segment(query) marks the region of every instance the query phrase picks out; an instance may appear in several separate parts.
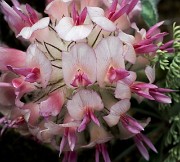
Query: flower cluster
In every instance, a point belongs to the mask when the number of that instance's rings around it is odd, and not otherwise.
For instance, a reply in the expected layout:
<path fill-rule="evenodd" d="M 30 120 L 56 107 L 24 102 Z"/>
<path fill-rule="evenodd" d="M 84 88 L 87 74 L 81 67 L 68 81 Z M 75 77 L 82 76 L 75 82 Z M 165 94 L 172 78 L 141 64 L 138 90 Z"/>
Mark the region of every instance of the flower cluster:
<path fill-rule="evenodd" d="M 149 59 L 154 57 L 158 49 L 172 51 L 172 41 L 164 44 L 159 45 L 163 38 L 167 33 L 161 32 L 159 28 L 164 22 L 157 23 L 148 30 L 138 28 L 135 21 L 141 9 L 141 4 L 139 0 L 71 0 L 59 0 L 47 1 L 47 6 L 44 11 L 48 16 L 44 17 L 29 5 L 22 5 L 16 0 L 12 0 L 13 7 L 11 7 L 3 0 L 0 3 L 1 11 L 10 27 L 21 41 L 28 41 L 29 45 L 26 52 L 6 47 L 0 47 L 0 68 L 1 72 L 0 83 L 0 112 L 4 115 L 0 120 L 1 128 L 1 135 L 6 128 L 14 128 L 24 135 L 31 134 L 44 143 L 48 143 L 54 148 L 59 150 L 59 154 L 64 153 L 64 161 L 68 162 L 76 161 L 78 149 L 95 147 L 95 160 L 98 162 L 101 153 L 105 162 L 111 162 L 107 148 L 105 144 L 115 138 L 124 139 L 133 138 L 137 147 L 146 160 L 150 159 L 145 144 L 156 153 L 157 151 L 151 142 L 143 133 L 144 129 L 149 124 L 150 119 L 143 121 L 137 120 L 130 116 L 131 99 L 136 99 L 139 103 L 146 99 L 164 103 L 171 103 L 171 99 L 164 93 L 174 91 L 170 89 L 161 88 L 154 84 L 155 78 L 155 67 L 149 66 Z M 149 82 L 138 80 L 137 70 L 143 68 Z M 118 133 L 115 137 L 110 127 L 117 127 Z M 87 133 L 90 140 L 86 139 Z"/>

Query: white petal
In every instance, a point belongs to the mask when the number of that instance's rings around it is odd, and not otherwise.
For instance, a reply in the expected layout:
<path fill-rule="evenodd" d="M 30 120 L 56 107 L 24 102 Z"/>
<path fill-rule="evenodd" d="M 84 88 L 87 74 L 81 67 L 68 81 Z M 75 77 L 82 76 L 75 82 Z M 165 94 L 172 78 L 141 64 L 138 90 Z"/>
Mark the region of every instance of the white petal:
<path fill-rule="evenodd" d="M 130 85 L 136 80 L 137 76 L 135 72 L 131 71 L 129 71 L 130 75 L 123 79 L 122 80 L 125 84 Z"/>
<path fill-rule="evenodd" d="M 110 114 L 115 116 L 119 116 L 127 112 L 130 108 L 130 103 L 129 99 L 124 99 L 118 102 L 110 108 Z"/>
<path fill-rule="evenodd" d="M 134 36 L 127 34 L 120 30 L 118 36 L 121 41 L 125 43 L 128 43 L 133 44 L 134 40 L 135 40 Z"/>
<path fill-rule="evenodd" d="M 72 118 L 76 120 L 80 120 L 83 119 L 84 113 L 84 109 L 82 101 L 78 93 L 76 93 L 73 97 L 71 101 L 70 99 L 67 103 L 67 108 L 69 113 Z"/>
<path fill-rule="evenodd" d="M 32 34 L 32 30 L 31 27 L 24 27 L 17 36 L 18 37 L 22 36 L 24 39 L 29 39 L 30 38 Z"/>
<path fill-rule="evenodd" d="M 64 80 L 67 85 L 71 87 L 70 83 L 71 84 L 74 77 L 78 68 L 77 63 L 78 62 L 77 58 L 77 54 L 76 53 L 72 53 L 71 50 L 68 54 L 68 52 L 63 52 L 62 55 L 62 67 Z"/>
<path fill-rule="evenodd" d="M 73 19 L 69 17 L 63 17 L 59 22 L 55 28 L 55 29 L 60 37 L 61 37 L 63 40 L 71 29 L 72 29 L 73 25 Z"/>
<path fill-rule="evenodd" d="M 105 120 L 109 127 L 111 127 L 115 125 L 119 122 L 120 117 L 119 116 L 115 116 L 110 114 L 108 115 L 103 117 L 104 121 Z"/>
<path fill-rule="evenodd" d="M 89 16 L 90 16 L 91 20 L 101 27 L 103 29 L 107 31 L 112 32 L 116 30 L 116 25 L 114 23 L 104 16 L 104 10 L 98 7 L 89 7 L 87 8 L 88 12 Z"/>
<path fill-rule="evenodd" d="M 136 24 L 137 23 L 132 23 L 131 26 L 134 30 L 135 28 L 135 39 L 134 43 L 138 43 L 140 41 L 145 38 L 146 34 L 146 30 L 144 29 L 139 30 L 139 29 Z"/>
<path fill-rule="evenodd" d="M 41 29 L 43 29 L 47 27 L 48 27 L 50 19 L 49 17 L 45 17 L 47 18 L 43 18 L 41 19 L 31 27 L 24 27 L 21 31 L 17 36 L 17 37 L 21 36 L 25 39 L 30 39 L 30 38 L 34 31 Z"/>
<path fill-rule="evenodd" d="M 115 97 L 121 99 L 130 99 L 131 97 L 131 91 L 129 86 L 121 81 L 118 81 L 117 86 L 115 90 Z"/>
<path fill-rule="evenodd" d="M 96 59 L 95 54 L 93 49 L 86 44 L 84 43 L 78 43 L 72 47 L 70 52 L 63 52 L 62 55 L 62 63 L 64 79 L 67 85 L 70 86 L 75 75 L 79 69 L 86 74 L 89 80 L 93 83 L 96 81 Z"/>
<path fill-rule="evenodd" d="M 84 110 L 85 112 L 86 108 L 91 108 L 89 109 L 100 111 L 102 110 L 104 106 L 101 99 L 97 93 L 92 91 L 86 90 L 82 90 L 78 92 L 73 96 L 72 100 L 69 100 L 67 103 L 67 108 L 69 113 L 72 118 L 76 120 L 80 120 L 82 119 L 84 115 Z"/>
<path fill-rule="evenodd" d="M 46 57 L 37 47 L 35 44 L 33 44 L 29 46 L 27 50 L 27 54 L 26 63 L 27 67 L 31 67 L 32 68 L 36 67 L 40 69 L 41 83 L 43 87 L 46 87 L 51 77 L 52 69 L 51 63 Z"/>
<path fill-rule="evenodd" d="M 61 38 L 67 41 L 75 41 L 83 39 L 87 37 L 91 32 L 93 28 L 93 25 L 91 24 L 86 24 L 75 26 L 74 26 L 72 18 L 68 17 L 65 17 L 61 19 L 58 24 L 55 28 L 55 29 L 57 32 L 60 38 Z"/>
<path fill-rule="evenodd" d="M 131 44 L 128 44 L 124 45 L 124 56 L 125 60 L 126 60 L 131 63 L 134 64 L 135 64 L 136 60 L 136 53 L 133 46 Z"/>
<path fill-rule="evenodd" d="M 125 68 L 125 66 L 123 56 L 123 45 L 119 38 L 117 37 L 110 36 L 110 37 L 102 39 L 102 40 L 97 46 L 95 49 L 95 51 L 97 59 L 97 79 L 100 85 L 103 86 L 103 83 L 105 79 L 107 73 L 110 65 L 111 65 L 117 68 Z"/>
<path fill-rule="evenodd" d="M 82 102 L 84 106 L 84 107 L 88 107 L 88 105 L 91 109 L 99 111 L 103 109 L 104 106 L 100 97 L 96 92 L 87 90 L 82 90 L 78 92 L 80 97 L 81 97 Z"/>
<path fill-rule="evenodd" d="M 81 40 L 87 37 L 91 32 L 93 28 L 93 25 L 91 24 L 89 25 L 82 25 L 74 26 L 69 32 L 64 39 L 68 41 L 74 41 Z"/>
<path fill-rule="evenodd" d="M 147 77 L 148 78 L 150 83 L 153 83 L 155 80 L 155 66 L 152 68 L 151 66 L 147 66 L 145 70 L 145 73 Z"/>

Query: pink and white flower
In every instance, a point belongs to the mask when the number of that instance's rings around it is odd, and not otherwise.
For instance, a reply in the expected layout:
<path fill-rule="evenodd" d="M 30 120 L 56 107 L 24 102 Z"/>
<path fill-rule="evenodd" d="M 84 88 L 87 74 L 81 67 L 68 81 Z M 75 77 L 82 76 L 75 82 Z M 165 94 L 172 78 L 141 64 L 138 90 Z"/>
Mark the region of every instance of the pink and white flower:
<path fill-rule="evenodd" d="M 72 10 L 71 15 L 72 13 L 72 17 L 63 17 L 59 22 L 55 28 L 60 38 L 64 39 L 66 41 L 76 41 L 81 40 L 87 37 L 91 32 L 93 28 L 93 25 L 90 20 L 86 19 L 87 17 L 87 8 L 84 8 L 81 13 L 82 14 L 78 14 L 78 12 L 75 6 L 75 3 L 73 3 Z"/>
<path fill-rule="evenodd" d="M 133 133 L 136 134 L 145 129 L 133 118 L 126 114 L 126 113 L 130 108 L 130 101 L 127 99 L 123 99 L 125 100 L 122 100 L 118 102 L 110 108 L 110 112 L 108 116 L 103 117 L 107 124 L 111 127 L 115 125 L 120 121 L 122 124 L 128 131 Z"/>
<path fill-rule="evenodd" d="M 26 39 L 30 39 L 33 33 L 37 30 L 43 29 L 47 27 L 48 27 L 50 19 L 48 18 L 50 17 L 43 18 L 39 20 L 39 16 L 38 14 L 30 5 L 26 4 L 25 7 L 21 6 L 18 1 L 14 0 L 12 1 L 14 5 L 15 6 L 11 7 L 4 1 L 0 2 L 3 14 L 5 15 L 5 18 L 9 25 L 15 33 L 17 37 L 21 36 Z"/>
<path fill-rule="evenodd" d="M 125 70 L 125 63 L 123 55 L 124 53 L 123 47 L 123 43 L 120 41 L 118 37 L 114 37 L 113 36 L 106 38 L 102 39 L 95 49 L 95 51 L 97 59 L 97 80 L 100 86 L 102 86 L 106 83 L 112 83 L 122 79 L 128 76 L 129 75 L 128 71 Z"/>
<path fill-rule="evenodd" d="M 93 49 L 86 44 L 84 43 L 78 43 L 71 48 L 70 52 L 63 52 L 62 55 L 62 64 L 64 80 L 67 85 L 71 87 L 87 86 L 93 84 L 96 80 L 96 59 L 95 54 Z"/>
<path fill-rule="evenodd" d="M 6 21 L 15 33 L 17 37 L 22 37 L 21 40 L 28 39 L 31 43 L 25 52 L 18 50 L 0 46 L 0 111 L 3 116 L 0 120 L 0 125 L 2 126 L 1 135 L 6 128 L 14 128 L 24 135 L 29 134 L 34 136 L 37 140 L 48 144 L 58 151 L 59 155 L 64 154 L 63 162 L 72 162 L 77 160 L 77 149 L 95 147 L 95 161 L 99 162 L 101 153 L 105 162 L 111 162 L 105 143 L 109 141 L 113 138 L 126 139 L 133 138 L 142 155 L 148 160 L 149 155 L 145 146 L 146 145 L 155 152 L 157 152 L 155 148 L 148 138 L 141 133 L 149 122 L 149 118 L 144 122 L 138 121 L 128 114 L 134 114 L 130 112 L 131 102 L 131 97 L 135 97 L 140 103 L 145 98 L 164 103 L 171 103 L 171 98 L 164 93 L 169 92 L 173 92 L 174 90 L 163 88 L 159 88 L 154 82 L 156 78 L 155 71 L 155 66 L 152 67 L 148 66 L 151 62 L 153 57 L 161 51 L 174 52 L 173 41 L 162 44 L 163 37 L 168 33 L 162 32 L 159 29 L 163 22 L 157 23 L 148 30 L 138 28 L 134 17 L 134 13 L 137 17 L 141 9 L 140 0 L 46 0 L 47 6 L 44 12 L 49 16 L 41 19 L 41 15 L 27 4 L 22 6 L 17 0 L 11 0 L 13 7 L 10 7 L 4 0 L 0 0 L 0 7 Z M 140 78 L 142 73 L 147 76 L 149 82 L 145 82 Z M 148 53 L 148 58 L 143 56 Z"/>
<path fill-rule="evenodd" d="M 72 118 L 76 120 L 80 120 L 82 121 L 79 127 L 78 128 L 78 132 L 84 131 L 87 125 L 91 120 L 96 124 L 99 126 L 100 126 L 99 120 L 98 119 L 95 115 L 96 110 L 97 111 L 101 111 L 104 107 L 104 106 L 101 99 L 97 93 L 93 91 L 85 90 L 81 90 L 75 94 L 72 99 L 67 102 L 67 108 L 69 113 Z"/>
<path fill-rule="evenodd" d="M 111 161 L 109 156 L 107 148 L 105 144 L 105 143 L 109 141 L 114 137 L 111 134 L 106 131 L 105 130 L 103 127 L 99 127 L 96 125 L 92 124 L 90 127 L 90 135 L 91 139 L 89 144 L 81 147 L 86 148 L 90 148 L 95 146 L 96 150 L 95 154 L 95 158 L 96 162 L 99 162 L 99 154 L 102 153 L 103 158 L 105 162 L 109 162 Z"/>
<path fill-rule="evenodd" d="M 171 98 L 162 93 L 173 92 L 173 90 L 165 88 L 160 88 L 152 83 L 152 82 L 154 79 L 155 75 L 153 71 L 154 70 L 147 69 L 150 67 L 147 67 L 146 72 L 149 80 L 150 78 L 150 83 L 146 83 L 134 81 L 136 80 L 136 75 L 134 72 L 130 72 L 130 75 L 122 81 L 117 82 L 117 86 L 115 92 L 115 97 L 117 98 L 124 99 L 128 98 L 129 100 L 131 97 L 131 93 L 134 93 L 141 97 L 145 98 L 149 99 L 150 100 L 155 100 L 159 102 L 166 103 L 171 103 Z M 140 97 L 140 100 L 138 101 L 142 101 L 142 100 Z"/>

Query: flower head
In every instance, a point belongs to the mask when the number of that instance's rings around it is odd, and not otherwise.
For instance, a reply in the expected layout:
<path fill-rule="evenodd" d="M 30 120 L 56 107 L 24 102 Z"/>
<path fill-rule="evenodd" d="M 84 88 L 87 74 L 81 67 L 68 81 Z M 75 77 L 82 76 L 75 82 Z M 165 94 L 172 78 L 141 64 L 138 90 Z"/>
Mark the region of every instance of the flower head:
<path fill-rule="evenodd" d="M 144 145 L 146 145 L 156 152 L 155 148 L 148 138 L 142 134 L 147 124 L 149 124 L 149 117 L 145 122 L 141 122 L 141 119 L 137 120 L 132 116 L 136 115 L 140 118 L 145 116 L 138 116 L 138 112 L 133 111 L 133 107 L 138 107 L 144 98 L 163 103 L 171 103 L 171 98 L 164 93 L 175 91 L 167 88 L 160 88 L 156 83 L 155 64 L 152 58 L 160 51 L 174 52 L 173 41 L 165 43 L 162 42 L 166 32 L 161 32 L 159 28 L 163 23 L 163 21 L 156 24 L 148 29 L 139 29 L 136 19 L 139 15 L 141 8 L 141 1 L 135 0 L 46 0 L 47 5 L 44 12 L 48 15 L 43 18 L 40 14 L 28 4 L 22 5 L 16 0 L 11 0 L 13 7 L 10 7 L 4 0 L 0 0 L 1 11 L 10 27 L 15 33 L 16 37 L 21 37 L 22 42 L 26 41 L 27 48 L 26 52 L 6 47 L 0 47 L 0 111 L 4 117 L 0 117 L 1 134 L 8 128 L 14 128 L 23 134 L 32 134 L 37 140 L 48 144 L 59 152 L 59 155 L 64 154 L 63 162 L 73 162 L 77 161 L 77 154 L 79 150 L 95 147 L 95 161 L 99 162 L 101 154 L 105 162 L 111 162 L 106 143 L 112 140 L 133 138 L 142 155 L 148 160 L 149 155 Z M 134 102 L 133 98 L 137 99 L 138 103 Z M 145 82 L 145 75 L 149 81 Z"/>

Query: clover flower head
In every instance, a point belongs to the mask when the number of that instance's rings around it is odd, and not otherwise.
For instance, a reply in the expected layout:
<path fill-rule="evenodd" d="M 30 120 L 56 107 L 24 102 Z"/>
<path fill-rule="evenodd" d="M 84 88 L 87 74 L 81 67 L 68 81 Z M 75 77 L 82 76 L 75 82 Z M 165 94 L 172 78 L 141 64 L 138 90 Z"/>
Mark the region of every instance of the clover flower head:
<path fill-rule="evenodd" d="M 77 160 L 77 152 L 82 149 L 95 147 L 95 160 L 98 162 L 101 153 L 105 162 L 110 162 L 110 156 L 108 152 L 107 143 L 118 137 L 122 139 L 133 138 L 141 154 L 148 160 L 149 155 L 144 145 L 145 144 L 155 152 L 157 152 L 155 148 L 148 138 L 142 133 L 149 121 L 144 124 L 132 117 L 131 111 L 133 108 L 131 102 L 133 98 L 137 99 L 139 103 L 146 99 L 164 103 L 171 103 L 171 98 L 165 93 L 174 91 L 166 88 L 161 88 L 154 82 L 156 78 L 155 70 L 155 66 L 150 66 L 147 58 L 154 56 L 158 49 L 162 50 L 173 51 L 172 44 L 172 40 L 158 47 L 158 43 L 163 41 L 164 36 L 168 33 L 161 32 L 159 28 L 164 22 L 159 22 L 146 31 L 145 29 L 139 29 L 137 24 L 133 22 L 135 14 L 139 12 L 140 0 L 75 0 L 46 0 L 47 6 L 44 11 L 48 16 L 43 18 L 39 13 L 28 4 L 24 5 L 20 4 L 17 0 L 12 0 L 13 8 L 3 0 L 0 3 L 1 11 L 10 27 L 14 32 L 17 38 L 28 41 L 29 45 L 26 51 L 5 47 L 0 47 L 0 69 L 1 73 L 0 80 L 0 112 L 4 115 L 0 120 L 0 125 L 2 126 L 1 135 L 6 128 L 15 128 L 21 132 L 35 136 L 38 140 L 48 143 L 59 151 L 59 155 L 64 154 L 64 162 L 71 162 Z M 135 70 L 137 66 L 141 69 L 148 78 L 149 82 L 139 80 L 139 73 Z M 117 135 L 113 134 L 113 127 L 118 128 Z M 139 58 L 143 58 L 145 62 L 139 62 Z"/>

